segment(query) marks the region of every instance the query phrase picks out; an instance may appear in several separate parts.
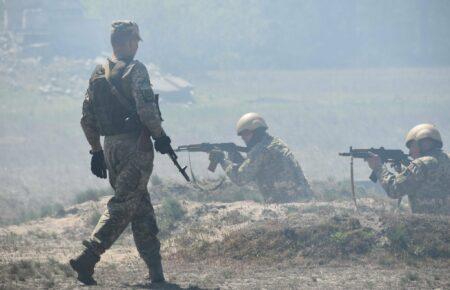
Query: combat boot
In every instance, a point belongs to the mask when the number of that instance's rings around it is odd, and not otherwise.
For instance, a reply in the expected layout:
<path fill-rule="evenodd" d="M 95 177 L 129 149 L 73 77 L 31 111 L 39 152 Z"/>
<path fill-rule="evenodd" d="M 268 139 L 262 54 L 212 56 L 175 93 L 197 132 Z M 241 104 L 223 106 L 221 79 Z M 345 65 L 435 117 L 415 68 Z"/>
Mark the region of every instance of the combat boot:
<path fill-rule="evenodd" d="M 72 268 L 76 271 L 78 275 L 77 279 L 81 282 L 86 285 L 96 285 L 97 283 L 93 277 L 94 272 L 94 268 L 96 264 L 100 259 L 100 257 L 87 248 L 76 258 L 70 260 L 70 264 Z"/>
<path fill-rule="evenodd" d="M 151 283 L 160 283 L 165 282 L 165 277 L 164 277 L 162 264 L 160 258 L 158 261 L 154 261 L 150 267 L 149 268 L 149 279 Z"/>

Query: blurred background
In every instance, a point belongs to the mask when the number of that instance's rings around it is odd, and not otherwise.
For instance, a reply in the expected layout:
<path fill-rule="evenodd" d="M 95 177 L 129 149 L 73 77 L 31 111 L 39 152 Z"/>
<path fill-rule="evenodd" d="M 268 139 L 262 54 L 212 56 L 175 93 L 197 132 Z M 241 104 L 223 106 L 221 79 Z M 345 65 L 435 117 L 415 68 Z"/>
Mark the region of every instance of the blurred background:
<path fill-rule="evenodd" d="M 131 19 L 139 24 L 143 41 L 136 57 L 147 65 L 155 91 L 161 94 L 164 125 L 175 146 L 189 143 L 242 141 L 235 135 L 235 123 L 242 114 L 251 111 L 260 113 L 268 121 L 270 133 L 286 141 L 300 162 L 309 180 L 344 180 L 349 178 L 349 160 L 338 156 L 338 152 L 348 150 L 348 146 L 399 148 L 404 149 L 404 135 L 415 124 L 426 122 L 434 123 L 441 131 L 446 149 L 450 135 L 450 1 L 444 0 L 295 0 L 272 1 L 264 0 L 160 0 L 1 0 L 0 5 L 0 182 L 0 207 L 4 213 L 0 218 L 0 223 L 14 222 L 36 212 L 36 208 L 55 202 L 66 204 L 71 202 L 80 191 L 108 188 L 108 183 L 91 175 L 89 168 L 89 148 L 79 124 L 82 103 L 90 74 L 95 66 L 111 54 L 109 39 L 110 22 L 117 19 Z M 166 155 L 156 157 L 154 174 L 163 179 L 182 180 Z M 211 174 L 206 171 L 207 154 L 191 154 L 192 166 L 197 175 L 213 179 L 222 173 Z M 356 161 L 356 179 L 364 181 L 370 172 L 362 161 Z M 187 155 L 180 154 L 180 163 L 188 164 Z"/>

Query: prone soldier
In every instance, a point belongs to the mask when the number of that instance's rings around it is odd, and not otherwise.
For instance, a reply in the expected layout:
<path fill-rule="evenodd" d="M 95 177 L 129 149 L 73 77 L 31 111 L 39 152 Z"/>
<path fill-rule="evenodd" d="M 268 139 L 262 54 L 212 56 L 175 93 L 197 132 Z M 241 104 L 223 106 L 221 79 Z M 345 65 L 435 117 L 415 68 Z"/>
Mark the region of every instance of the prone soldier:
<path fill-rule="evenodd" d="M 450 160 L 449 155 L 442 150 L 443 143 L 439 131 L 434 125 L 428 124 L 420 124 L 410 130 L 407 135 L 405 145 L 409 150 L 409 154 L 413 159 L 410 164 L 399 172 L 394 173 L 388 170 L 387 166 L 383 164 L 379 156 L 373 153 L 367 160 L 368 164 L 384 189 L 389 197 L 396 199 L 400 198 L 405 195 L 409 197 L 412 213 L 422 213 L 450 215 Z"/>
<path fill-rule="evenodd" d="M 99 178 L 106 178 L 109 174 L 109 181 L 115 193 L 108 203 L 106 209 L 88 240 L 83 241 L 84 249 L 80 255 L 70 261 L 70 265 L 78 274 L 78 280 L 87 285 L 97 284 L 93 277 L 95 266 L 104 252 L 110 248 L 130 223 L 136 246 L 149 271 L 149 277 L 152 283 L 164 281 L 160 252 L 160 243 L 157 237 L 158 229 L 147 186 L 153 168 L 154 152 L 150 136 L 155 140 L 155 150 L 163 154 L 169 153 L 170 139 L 165 133 L 162 127 L 160 114 L 145 65 L 134 59 L 140 39 L 138 25 L 130 21 L 117 21 L 112 23 L 111 38 L 113 54 L 104 65 L 97 66 L 91 76 L 83 105 L 81 124 L 87 140 L 91 147 L 91 172 Z M 103 148 L 100 141 L 100 136 L 105 136 Z"/>
<path fill-rule="evenodd" d="M 222 150 L 211 150 L 209 157 L 211 163 L 219 163 L 232 182 L 238 185 L 243 185 L 251 182 L 255 183 L 267 202 L 291 202 L 312 197 L 313 193 L 307 181 L 299 164 L 290 150 L 283 141 L 276 137 L 271 136 L 267 132 L 268 127 L 264 119 L 259 115 L 255 113 L 247 113 L 241 117 L 237 123 L 237 133 L 243 140 L 247 146 L 247 154 L 246 158 L 237 158 L 229 153 L 226 155 Z M 233 155 L 240 153 L 237 150 Z"/>

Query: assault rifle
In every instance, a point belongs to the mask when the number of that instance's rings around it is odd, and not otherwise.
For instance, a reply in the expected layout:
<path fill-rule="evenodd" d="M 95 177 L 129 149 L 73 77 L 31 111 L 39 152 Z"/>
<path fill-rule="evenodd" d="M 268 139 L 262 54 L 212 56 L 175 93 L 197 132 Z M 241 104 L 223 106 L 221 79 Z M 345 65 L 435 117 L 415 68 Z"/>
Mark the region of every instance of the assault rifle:
<path fill-rule="evenodd" d="M 178 170 L 182 175 L 186 181 L 190 182 L 190 179 L 187 173 L 186 172 L 187 166 L 181 167 L 181 166 L 178 162 L 178 157 L 174 151 L 171 145 L 169 143 L 169 149 L 168 153 L 169 157 Z M 155 94 L 155 104 L 157 108 L 158 113 L 161 120 L 162 122 L 163 120 L 161 112 L 159 105 L 159 94 Z M 149 130 L 147 129 L 146 129 L 147 131 Z M 150 134 L 149 131 L 148 134 Z"/>
<path fill-rule="evenodd" d="M 228 143 L 202 143 L 198 144 L 182 145 L 173 151 L 178 152 L 184 152 L 182 151 L 191 152 L 204 152 L 208 153 L 214 150 L 219 150 L 227 152 L 229 157 L 233 162 L 238 163 L 242 163 L 244 159 L 239 152 L 248 152 L 248 148 L 246 147 L 236 145 L 235 143 L 230 142 Z M 218 163 L 216 162 L 210 162 L 208 168 L 212 173 L 216 170 Z"/>
<path fill-rule="evenodd" d="M 371 157 L 371 154 L 375 154 L 378 155 L 383 163 L 391 163 L 394 167 L 398 167 L 402 165 L 408 166 L 411 161 L 409 158 L 409 155 L 405 154 L 402 150 L 398 149 L 386 149 L 383 147 L 378 148 L 362 149 L 354 149 L 350 146 L 349 152 L 339 153 L 340 156 L 344 156 L 349 157 L 360 159 L 366 159 Z M 377 182 L 377 177 L 373 174 L 369 177 L 373 182 Z"/>
<path fill-rule="evenodd" d="M 396 168 L 400 168 L 401 165 L 408 166 L 411 161 L 408 155 L 401 150 L 397 149 L 386 149 L 383 147 L 378 148 L 362 149 L 354 149 L 350 147 L 348 152 L 339 153 L 339 156 L 351 157 L 350 164 L 350 178 L 352 195 L 355 206 L 357 210 L 357 207 L 355 193 L 354 179 L 353 160 L 354 158 L 361 159 L 365 159 L 370 158 L 372 154 L 378 155 L 383 163 L 388 163 L 392 164 Z M 373 171 L 369 178 L 373 183 L 377 182 L 377 177 Z"/>

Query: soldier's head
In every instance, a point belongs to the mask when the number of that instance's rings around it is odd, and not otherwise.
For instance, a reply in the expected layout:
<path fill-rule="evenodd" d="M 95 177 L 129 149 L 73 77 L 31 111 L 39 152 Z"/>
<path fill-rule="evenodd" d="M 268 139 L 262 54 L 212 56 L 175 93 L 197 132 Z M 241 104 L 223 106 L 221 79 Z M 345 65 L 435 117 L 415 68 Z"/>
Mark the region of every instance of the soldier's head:
<path fill-rule="evenodd" d="M 406 137 L 406 145 L 409 149 L 410 156 L 414 158 L 414 159 L 424 155 L 428 152 L 435 149 L 442 148 L 443 144 L 442 141 L 441 136 L 438 130 L 434 125 L 430 124 L 419 124 L 413 128 L 409 131 Z"/>
<path fill-rule="evenodd" d="M 236 125 L 237 135 L 241 137 L 247 145 L 251 144 L 255 139 L 265 134 L 265 132 L 268 128 L 268 127 L 265 121 L 259 114 L 255 113 L 246 113 L 239 119 Z"/>
<path fill-rule="evenodd" d="M 134 22 L 130 21 L 118 20 L 120 21 L 114 21 L 111 26 L 111 43 L 113 50 L 115 56 L 119 59 L 130 59 L 134 58 L 138 48 L 138 44 L 141 39 L 139 33 L 139 29 L 138 25 Z"/>

